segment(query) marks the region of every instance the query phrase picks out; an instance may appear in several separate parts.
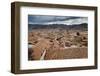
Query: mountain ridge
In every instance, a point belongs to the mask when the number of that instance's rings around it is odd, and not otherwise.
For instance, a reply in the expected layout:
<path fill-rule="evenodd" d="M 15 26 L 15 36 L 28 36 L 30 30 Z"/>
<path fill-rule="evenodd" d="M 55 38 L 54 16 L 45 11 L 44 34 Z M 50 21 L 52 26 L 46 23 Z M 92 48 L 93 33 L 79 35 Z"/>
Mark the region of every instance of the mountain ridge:
<path fill-rule="evenodd" d="M 72 25 L 60 24 L 28 24 L 28 30 L 39 29 L 53 29 L 60 28 L 68 30 L 87 30 L 88 24 L 87 23 L 83 23 L 81 24 L 76 24 Z"/>

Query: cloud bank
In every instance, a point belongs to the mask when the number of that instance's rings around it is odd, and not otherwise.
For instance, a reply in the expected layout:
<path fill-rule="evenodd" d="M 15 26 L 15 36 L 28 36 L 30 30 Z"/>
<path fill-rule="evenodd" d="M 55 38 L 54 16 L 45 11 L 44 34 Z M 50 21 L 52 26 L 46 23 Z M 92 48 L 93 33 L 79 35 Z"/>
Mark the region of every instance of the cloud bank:
<path fill-rule="evenodd" d="M 28 15 L 28 24 L 62 24 L 71 25 L 75 24 L 88 23 L 88 18 L 86 17 L 81 17 L 67 16 L 57 16 L 43 15 Z"/>

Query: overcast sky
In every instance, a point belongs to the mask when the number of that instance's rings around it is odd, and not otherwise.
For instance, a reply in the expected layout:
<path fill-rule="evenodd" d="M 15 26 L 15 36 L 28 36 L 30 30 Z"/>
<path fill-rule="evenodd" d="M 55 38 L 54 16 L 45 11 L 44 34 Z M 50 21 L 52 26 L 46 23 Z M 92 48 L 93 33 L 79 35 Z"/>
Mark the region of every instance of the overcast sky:
<path fill-rule="evenodd" d="M 86 17 L 81 17 L 67 16 L 55 16 L 45 15 L 47 16 L 43 15 L 28 15 L 28 24 L 65 24 L 70 25 L 75 24 L 88 23 L 88 18 Z"/>

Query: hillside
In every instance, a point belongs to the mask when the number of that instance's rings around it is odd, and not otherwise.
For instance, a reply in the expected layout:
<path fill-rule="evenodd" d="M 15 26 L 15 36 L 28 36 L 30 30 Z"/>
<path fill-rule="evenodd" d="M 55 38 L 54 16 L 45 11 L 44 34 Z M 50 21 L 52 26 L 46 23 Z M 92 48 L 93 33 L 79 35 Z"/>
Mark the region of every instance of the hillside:
<path fill-rule="evenodd" d="M 88 25 L 87 23 L 84 23 L 80 24 L 71 25 L 59 24 L 40 24 L 42 25 L 38 24 L 31 24 L 27 25 L 29 26 L 28 30 L 29 29 L 30 32 L 32 29 L 52 29 L 50 28 L 54 29 L 59 28 L 69 30 L 80 30 L 87 31 L 87 26 L 88 28 L 87 24 Z"/>

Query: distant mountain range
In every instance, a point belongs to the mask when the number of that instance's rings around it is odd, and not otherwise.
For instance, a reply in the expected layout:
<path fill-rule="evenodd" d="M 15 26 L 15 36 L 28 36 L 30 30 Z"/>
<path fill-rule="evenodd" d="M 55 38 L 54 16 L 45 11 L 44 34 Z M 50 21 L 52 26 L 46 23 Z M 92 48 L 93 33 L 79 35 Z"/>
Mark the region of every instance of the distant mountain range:
<path fill-rule="evenodd" d="M 87 30 L 88 28 L 88 24 L 87 23 L 84 23 L 80 24 L 76 24 L 72 25 L 60 24 L 28 24 L 28 28 L 30 32 L 32 30 L 35 29 L 54 29 L 59 28 L 69 30 Z"/>

